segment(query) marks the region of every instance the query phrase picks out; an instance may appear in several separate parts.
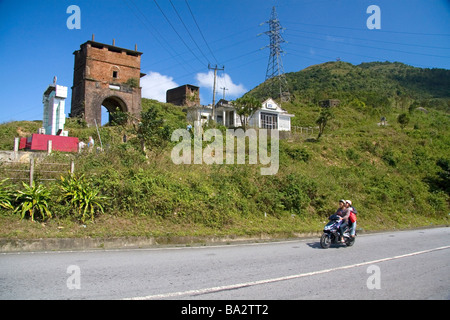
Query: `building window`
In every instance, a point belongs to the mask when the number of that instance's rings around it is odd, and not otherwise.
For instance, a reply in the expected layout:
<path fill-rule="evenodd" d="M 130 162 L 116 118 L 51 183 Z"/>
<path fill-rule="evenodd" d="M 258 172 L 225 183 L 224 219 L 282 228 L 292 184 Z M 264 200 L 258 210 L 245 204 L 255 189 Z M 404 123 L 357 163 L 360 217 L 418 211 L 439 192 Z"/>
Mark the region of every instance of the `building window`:
<path fill-rule="evenodd" d="M 113 71 L 113 78 L 116 79 L 118 78 L 118 71 Z"/>
<path fill-rule="evenodd" d="M 276 114 L 265 113 L 261 113 L 261 128 L 268 129 L 278 129 L 278 118 Z"/>

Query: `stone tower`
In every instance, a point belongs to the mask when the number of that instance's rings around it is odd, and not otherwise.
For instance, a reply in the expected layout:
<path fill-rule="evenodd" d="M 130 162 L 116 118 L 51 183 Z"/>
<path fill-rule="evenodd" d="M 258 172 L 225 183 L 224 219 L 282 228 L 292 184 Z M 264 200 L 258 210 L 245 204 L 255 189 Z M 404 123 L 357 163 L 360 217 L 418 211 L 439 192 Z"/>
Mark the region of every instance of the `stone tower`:
<path fill-rule="evenodd" d="M 128 112 L 139 118 L 141 111 L 141 97 L 140 78 L 144 76 L 140 71 L 140 61 L 142 53 L 136 50 L 131 50 L 117 47 L 113 40 L 113 45 L 109 45 L 97 42 L 93 41 L 88 41 L 80 46 L 80 49 L 74 52 L 75 57 L 71 109 L 70 117 L 81 117 L 90 125 L 101 124 L 101 107 L 103 106 L 110 112 L 114 112 L 117 108 L 124 112 Z"/>
<path fill-rule="evenodd" d="M 200 106 L 199 87 L 187 84 L 182 86 L 168 90 L 166 92 L 166 102 L 174 104 L 180 106 L 195 107 Z"/>

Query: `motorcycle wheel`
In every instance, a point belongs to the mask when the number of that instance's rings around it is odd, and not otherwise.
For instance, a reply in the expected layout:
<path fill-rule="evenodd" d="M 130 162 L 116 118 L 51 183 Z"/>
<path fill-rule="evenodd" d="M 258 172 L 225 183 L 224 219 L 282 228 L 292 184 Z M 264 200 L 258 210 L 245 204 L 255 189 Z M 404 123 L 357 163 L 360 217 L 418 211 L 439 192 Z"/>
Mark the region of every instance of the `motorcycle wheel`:
<path fill-rule="evenodd" d="M 320 244 L 322 248 L 327 249 L 331 246 L 331 238 L 329 234 L 323 233 L 320 240 Z"/>
<path fill-rule="evenodd" d="M 355 238 L 347 238 L 345 242 L 345 243 L 348 247 L 353 246 L 353 245 L 355 242 Z"/>

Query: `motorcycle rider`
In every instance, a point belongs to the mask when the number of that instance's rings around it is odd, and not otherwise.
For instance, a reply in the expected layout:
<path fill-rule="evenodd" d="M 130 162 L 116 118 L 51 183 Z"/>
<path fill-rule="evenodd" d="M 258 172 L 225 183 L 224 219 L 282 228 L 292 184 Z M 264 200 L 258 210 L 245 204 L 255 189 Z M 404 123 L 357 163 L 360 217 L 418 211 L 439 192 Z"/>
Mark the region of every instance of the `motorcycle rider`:
<path fill-rule="evenodd" d="M 354 238 L 356 233 L 356 220 L 353 222 L 350 221 L 350 219 L 349 219 L 350 231 L 351 231 L 350 234 L 352 238 Z M 346 200 L 346 206 L 350 211 L 351 212 L 356 215 L 357 214 L 357 210 L 352 206 L 352 201 L 350 200 Z"/>
<path fill-rule="evenodd" d="M 346 200 L 341 199 L 339 202 L 339 207 L 335 214 L 339 216 L 340 217 L 340 221 L 339 230 L 341 238 L 340 242 L 345 244 L 344 236 L 343 238 L 344 231 L 348 224 L 348 220 L 350 213 L 350 209 L 347 207 Z"/>

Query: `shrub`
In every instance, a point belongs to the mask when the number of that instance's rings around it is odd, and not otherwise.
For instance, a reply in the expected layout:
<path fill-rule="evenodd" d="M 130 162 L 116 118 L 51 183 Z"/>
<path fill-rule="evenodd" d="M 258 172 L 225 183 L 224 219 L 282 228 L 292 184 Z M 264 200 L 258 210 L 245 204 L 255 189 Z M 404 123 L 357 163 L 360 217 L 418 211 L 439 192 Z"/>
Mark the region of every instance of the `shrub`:
<path fill-rule="evenodd" d="M 99 195 L 99 190 L 95 188 L 86 181 L 83 174 L 79 179 L 74 175 L 70 175 L 67 178 L 61 177 L 60 187 L 63 193 L 63 200 L 70 204 L 75 212 L 77 218 L 83 223 L 85 222 L 87 218 L 94 220 L 94 215 L 98 210 L 104 213 L 103 205 L 103 201 L 106 200 L 106 197 Z"/>
<path fill-rule="evenodd" d="M 360 158 L 360 154 L 355 149 L 351 148 L 349 148 L 348 150 L 347 148 L 346 154 L 347 158 L 352 161 L 358 161 Z"/>
<path fill-rule="evenodd" d="M 307 162 L 310 160 L 311 156 L 311 155 L 304 147 L 298 146 L 294 146 L 292 147 L 288 147 L 285 149 L 285 153 L 291 158 L 294 160 L 303 161 L 303 162 Z"/>
<path fill-rule="evenodd" d="M 31 218 L 32 221 L 34 221 L 34 217 L 36 213 L 40 213 L 41 216 L 44 220 L 52 216 L 50 211 L 48 205 L 51 199 L 51 194 L 49 190 L 44 186 L 40 184 L 36 186 L 34 182 L 31 187 L 25 183 L 23 183 L 24 190 L 18 190 L 17 192 L 18 194 L 16 200 L 19 204 L 15 209 L 14 212 L 21 211 L 21 215 L 22 219 L 28 214 Z"/>
<path fill-rule="evenodd" d="M 286 210 L 293 213 L 300 214 L 310 205 L 311 201 L 315 199 L 317 195 L 317 186 L 315 182 L 311 180 L 304 176 L 296 174 L 288 174 L 280 183 L 280 188 L 279 190 L 282 195 L 281 202 Z"/>
<path fill-rule="evenodd" d="M 403 113 L 398 116 L 397 121 L 402 129 L 403 130 L 408 124 L 410 120 L 407 114 L 405 113 Z"/>
<path fill-rule="evenodd" d="M 6 184 L 6 183 L 8 179 L 5 179 L 0 182 L 0 207 L 1 207 L 5 209 L 14 209 L 12 203 L 14 198 L 14 194 L 11 188 L 11 186 Z"/>
<path fill-rule="evenodd" d="M 438 174 L 438 176 L 437 185 L 444 191 L 448 194 L 450 194 L 450 160 L 448 159 L 439 159 L 436 163 L 441 169 L 441 170 Z"/>
<path fill-rule="evenodd" d="M 392 151 L 387 151 L 383 153 L 382 158 L 389 166 L 396 167 L 396 160 Z"/>

